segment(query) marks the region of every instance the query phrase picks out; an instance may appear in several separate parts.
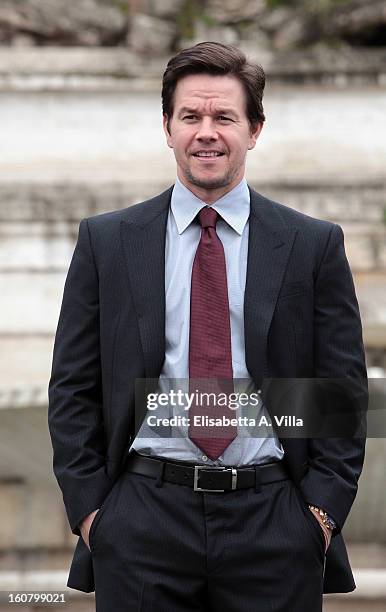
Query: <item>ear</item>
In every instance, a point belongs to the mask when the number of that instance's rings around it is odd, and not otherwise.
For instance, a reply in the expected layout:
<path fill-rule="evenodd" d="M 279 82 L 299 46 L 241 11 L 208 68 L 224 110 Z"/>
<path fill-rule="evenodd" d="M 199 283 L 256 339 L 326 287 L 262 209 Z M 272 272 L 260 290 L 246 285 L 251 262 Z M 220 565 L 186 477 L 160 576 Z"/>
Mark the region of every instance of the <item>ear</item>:
<path fill-rule="evenodd" d="M 248 148 L 250 150 L 254 148 L 256 144 L 256 142 L 263 128 L 264 123 L 262 122 L 257 122 L 256 124 L 252 124 L 250 128 L 250 136 Z"/>
<path fill-rule="evenodd" d="M 172 137 L 168 129 L 168 121 L 169 119 L 167 115 L 165 113 L 163 116 L 163 127 L 166 138 L 167 143 L 170 148 L 173 148 L 172 139 Z M 170 126 L 170 121 L 169 124 Z"/>

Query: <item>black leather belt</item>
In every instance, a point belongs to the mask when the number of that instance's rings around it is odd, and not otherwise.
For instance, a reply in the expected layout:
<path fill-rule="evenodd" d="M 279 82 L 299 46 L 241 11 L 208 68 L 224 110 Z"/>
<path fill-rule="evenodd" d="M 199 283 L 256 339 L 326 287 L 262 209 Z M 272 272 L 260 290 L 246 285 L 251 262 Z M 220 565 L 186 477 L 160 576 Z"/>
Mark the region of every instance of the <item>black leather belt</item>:
<path fill-rule="evenodd" d="M 181 462 L 155 458 L 140 455 L 135 451 L 131 451 L 128 457 L 125 466 L 126 471 L 153 478 L 164 480 L 168 482 L 193 487 L 194 491 L 215 492 L 222 492 L 253 487 L 286 479 L 289 477 L 286 470 L 281 462 L 238 468 L 223 466 L 201 465 L 191 465 Z"/>

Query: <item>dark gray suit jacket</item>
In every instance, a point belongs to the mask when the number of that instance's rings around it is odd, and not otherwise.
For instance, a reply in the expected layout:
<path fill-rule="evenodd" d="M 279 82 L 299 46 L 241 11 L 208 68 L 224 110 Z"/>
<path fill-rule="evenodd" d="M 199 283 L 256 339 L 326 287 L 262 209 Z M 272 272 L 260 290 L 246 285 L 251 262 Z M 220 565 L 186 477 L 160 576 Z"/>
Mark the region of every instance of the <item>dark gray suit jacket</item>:
<path fill-rule="evenodd" d="M 54 470 L 62 491 L 67 514 L 73 533 L 79 535 L 78 525 L 87 514 L 100 507 L 121 472 L 130 441 L 135 437 L 145 410 L 139 406 L 134 407 L 135 379 L 158 378 L 162 367 L 165 353 L 165 237 L 172 187 L 155 198 L 125 209 L 82 220 L 78 240 L 67 277 L 55 342 L 52 372 L 49 388 L 49 425 L 54 453 Z M 275 386 L 264 385 L 268 378 L 339 378 L 353 381 L 353 389 L 345 403 L 345 419 L 354 420 L 358 405 L 364 407 L 367 397 L 366 374 L 360 318 L 351 274 L 344 250 L 342 230 L 336 224 L 311 218 L 265 198 L 251 189 L 251 206 L 247 274 L 244 309 L 246 364 L 256 384 L 267 390 L 265 403 L 270 410 L 269 394 L 275 398 Z M 281 437 L 287 468 L 306 501 L 322 507 L 334 518 L 338 527 L 326 556 L 325 592 L 345 592 L 355 587 L 341 531 L 354 499 L 364 456 L 364 437 L 296 439 Z M 94 587 L 91 556 L 80 536 L 72 564 L 68 586 L 90 592 Z"/>

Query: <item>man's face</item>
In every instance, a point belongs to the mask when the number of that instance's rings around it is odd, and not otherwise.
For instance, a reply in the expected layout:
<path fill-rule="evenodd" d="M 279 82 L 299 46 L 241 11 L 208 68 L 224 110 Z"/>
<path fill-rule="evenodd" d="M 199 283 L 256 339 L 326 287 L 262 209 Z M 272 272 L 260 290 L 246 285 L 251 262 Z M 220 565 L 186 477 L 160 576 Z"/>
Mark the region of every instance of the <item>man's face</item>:
<path fill-rule="evenodd" d="M 163 123 L 168 145 L 173 149 L 177 164 L 177 174 L 183 184 L 199 197 L 208 203 L 213 202 L 238 184 L 244 175 L 247 150 L 253 148 L 262 128 L 262 123 L 251 127 L 246 114 L 246 102 L 243 86 L 235 76 L 215 76 L 207 74 L 188 75 L 178 81 L 174 95 L 174 111 L 169 123 L 170 133 L 167 128 L 167 119 L 165 115 Z"/>

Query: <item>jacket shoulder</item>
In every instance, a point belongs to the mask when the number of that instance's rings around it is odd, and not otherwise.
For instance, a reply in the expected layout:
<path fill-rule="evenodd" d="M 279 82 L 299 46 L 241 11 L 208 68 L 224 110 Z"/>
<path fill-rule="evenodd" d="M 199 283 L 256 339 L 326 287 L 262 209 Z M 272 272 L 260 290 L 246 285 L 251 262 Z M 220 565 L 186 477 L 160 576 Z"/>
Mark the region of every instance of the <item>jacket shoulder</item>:
<path fill-rule="evenodd" d="M 173 186 L 163 192 L 149 199 L 129 206 L 125 208 L 98 214 L 83 219 L 91 229 L 97 230 L 98 232 L 104 229 L 107 231 L 111 228 L 119 227 L 121 222 L 131 222 L 140 223 L 142 219 L 144 221 L 150 216 L 155 216 L 168 208 Z"/>
<path fill-rule="evenodd" d="M 333 228 L 336 224 L 328 220 L 317 218 L 291 208 L 283 204 L 275 202 L 273 203 L 277 208 L 278 212 L 287 223 L 297 227 L 302 230 L 312 230 L 313 232 L 330 233 Z"/>
<path fill-rule="evenodd" d="M 301 230 L 311 230 L 314 232 L 320 231 L 322 233 L 329 233 L 336 224 L 330 221 L 317 218 L 304 213 L 283 204 L 270 199 L 251 189 L 251 196 L 253 193 L 253 198 L 255 201 L 255 209 L 262 208 L 262 214 L 263 216 L 265 211 L 270 210 L 283 225 L 289 227 L 294 227 Z"/>

